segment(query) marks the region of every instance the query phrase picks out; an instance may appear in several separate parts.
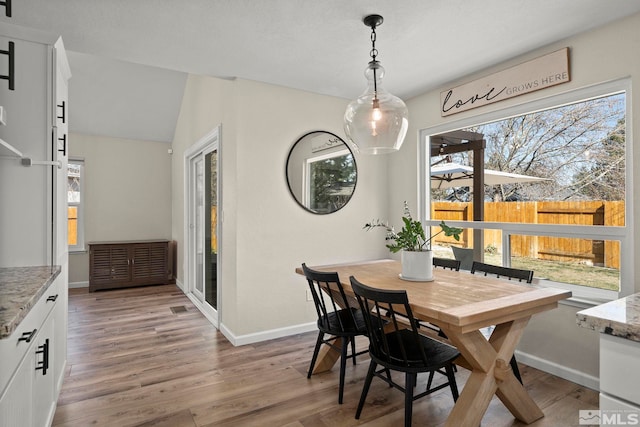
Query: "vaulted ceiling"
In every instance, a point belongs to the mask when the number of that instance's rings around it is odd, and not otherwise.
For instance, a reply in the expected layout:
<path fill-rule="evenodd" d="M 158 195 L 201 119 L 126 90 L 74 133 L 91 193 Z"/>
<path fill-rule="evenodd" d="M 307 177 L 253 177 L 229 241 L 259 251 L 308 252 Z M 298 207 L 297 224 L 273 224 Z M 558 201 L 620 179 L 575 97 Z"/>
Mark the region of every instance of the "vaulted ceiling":
<path fill-rule="evenodd" d="M 640 11 L 640 1 L 634 0 L 446 0 L 187 0 L 14 0 L 12 17 L 0 16 L 0 22 L 26 26 L 61 35 L 68 51 L 73 74 L 70 97 L 72 131 L 109 136 L 170 142 L 173 136 L 187 73 L 229 78 L 237 77 L 346 98 L 357 97 L 365 88 L 363 72 L 369 58 L 370 30 L 360 22 L 365 14 L 378 13 L 385 18 L 377 32 L 378 58 L 386 69 L 385 89 L 405 99 L 441 86 L 448 82 L 556 41 L 600 26 Z"/>

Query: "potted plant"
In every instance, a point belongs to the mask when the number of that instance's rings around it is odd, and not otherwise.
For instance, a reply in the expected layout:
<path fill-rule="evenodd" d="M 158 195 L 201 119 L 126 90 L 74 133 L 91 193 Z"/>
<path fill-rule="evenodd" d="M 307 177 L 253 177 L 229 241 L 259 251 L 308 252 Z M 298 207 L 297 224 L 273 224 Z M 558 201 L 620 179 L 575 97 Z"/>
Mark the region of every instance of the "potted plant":
<path fill-rule="evenodd" d="M 413 219 L 407 202 L 405 200 L 404 205 L 403 226 L 400 232 L 396 232 L 393 226 L 389 226 L 387 222 L 376 220 L 366 224 L 363 228 L 368 231 L 374 228 L 381 227 L 387 231 L 385 241 L 393 241 L 385 245 L 393 253 L 401 252 L 402 273 L 400 277 L 407 280 L 424 281 L 429 281 L 433 280 L 433 254 L 431 250 L 431 241 L 438 235 L 444 233 L 444 235 L 452 237 L 456 240 L 459 240 L 463 229 L 461 228 L 447 226 L 443 220 L 440 224 L 441 230 L 427 238 L 421 222 Z"/>

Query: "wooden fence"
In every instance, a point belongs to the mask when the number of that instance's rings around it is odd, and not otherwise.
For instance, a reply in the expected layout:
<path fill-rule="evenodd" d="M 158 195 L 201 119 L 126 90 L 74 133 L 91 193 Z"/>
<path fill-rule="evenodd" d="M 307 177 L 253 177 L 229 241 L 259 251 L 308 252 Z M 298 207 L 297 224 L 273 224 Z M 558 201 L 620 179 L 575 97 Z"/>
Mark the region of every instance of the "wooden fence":
<path fill-rule="evenodd" d="M 68 245 L 77 245 L 77 206 L 68 206 Z"/>
<path fill-rule="evenodd" d="M 484 222 L 513 222 L 541 224 L 593 225 L 624 226 L 624 201 L 550 201 L 552 202 L 486 202 L 484 206 Z M 620 266 L 620 246 L 618 241 L 608 241 L 572 238 L 565 238 L 541 236 L 529 236 L 511 235 L 511 255 L 517 256 L 560 261 L 583 262 L 595 265 L 616 268 Z M 431 215 L 433 219 L 448 221 L 473 221 L 473 202 L 433 202 Z M 468 229 L 463 232 L 460 243 L 451 238 L 437 236 L 436 243 L 453 244 L 464 247 L 473 247 L 473 231 Z M 502 252 L 501 230 L 484 230 L 484 248 L 493 247 Z"/>

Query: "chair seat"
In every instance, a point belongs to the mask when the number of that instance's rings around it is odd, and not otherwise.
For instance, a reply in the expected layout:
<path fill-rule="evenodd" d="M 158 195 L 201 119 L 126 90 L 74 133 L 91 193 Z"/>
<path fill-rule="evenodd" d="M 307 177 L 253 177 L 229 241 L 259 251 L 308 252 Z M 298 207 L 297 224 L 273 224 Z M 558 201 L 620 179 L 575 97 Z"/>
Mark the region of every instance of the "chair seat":
<path fill-rule="evenodd" d="M 438 369 L 449 363 L 460 355 L 457 349 L 451 346 L 428 337 L 419 334 L 419 342 L 416 344 L 415 338 L 412 330 L 408 329 L 404 329 L 387 334 L 387 340 L 389 344 L 389 354 L 378 354 L 372 353 L 372 357 L 376 358 L 377 362 L 385 366 L 393 367 L 393 369 L 403 371 L 411 371 L 416 370 L 421 371 Z M 421 346 L 427 359 L 428 363 L 424 363 L 422 352 L 418 345 Z"/>
<path fill-rule="evenodd" d="M 361 312 L 355 308 L 346 308 L 338 311 L 329 313 L 326 315 L 319 318 L 317 323 L 318 329 L 323 332 L 337 336 L 348 336 L 356 334 L 364 335 L 367 331 L 365 322 Z"/>

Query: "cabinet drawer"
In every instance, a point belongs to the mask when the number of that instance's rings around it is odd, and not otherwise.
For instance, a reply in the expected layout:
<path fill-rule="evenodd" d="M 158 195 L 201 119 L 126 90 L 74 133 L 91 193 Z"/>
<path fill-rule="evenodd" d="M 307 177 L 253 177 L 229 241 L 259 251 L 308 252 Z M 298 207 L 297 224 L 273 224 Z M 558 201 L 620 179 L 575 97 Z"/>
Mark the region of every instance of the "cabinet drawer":
<path fill-rule="evenodd" d="M 638 365 L 640 358 L 640 343 L 625 339 L 604 334 L 600 334 L 600 391 L 609 395 L 614 396 L 635 404 L 640 405 L 640 389 L 637 385 L 640 384 L 640 372 Z"/>
<path fill-rule="evenodd" d="M 11 378 L 27 351 L 35 342 L 38 334 L 46 318 L 56 304 L 56 299 L 62 297 L 61 292 L 62 291 L 61 281 L 58 277 L 49 287 L 10 336 L 0 340 L 0 370 L 0 396 Z M 32 332 L 36 331 L 29 342 L 19 339 L 24 335 Z"/>

